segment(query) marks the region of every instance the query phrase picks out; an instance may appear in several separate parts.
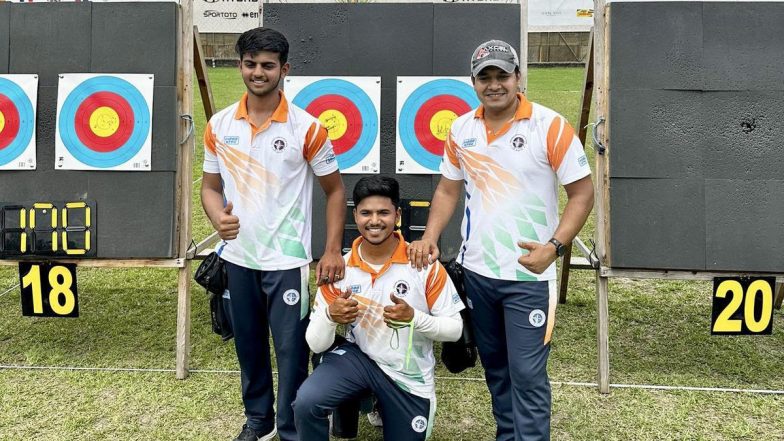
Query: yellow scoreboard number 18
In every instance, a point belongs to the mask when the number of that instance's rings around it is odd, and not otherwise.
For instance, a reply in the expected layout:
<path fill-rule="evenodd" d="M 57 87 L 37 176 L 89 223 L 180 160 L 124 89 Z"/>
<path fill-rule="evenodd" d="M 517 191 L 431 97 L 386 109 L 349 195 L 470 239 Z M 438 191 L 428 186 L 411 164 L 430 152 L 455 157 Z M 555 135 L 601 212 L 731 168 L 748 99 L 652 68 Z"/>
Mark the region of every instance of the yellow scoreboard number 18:
<path fill-rule="evenodd" d="M 768 335 L 772 334 L 775 277 L 744 278 L 714 277 L 713 296 L 712 321 L 711 332 L 715 335 Z"/>
<path fill-rule="evenodd" d="M 19 262 L 19 269 L 21 288 L 22 316 L 50 317 L 79 317 L 76 275 L 76 264 Z"/>

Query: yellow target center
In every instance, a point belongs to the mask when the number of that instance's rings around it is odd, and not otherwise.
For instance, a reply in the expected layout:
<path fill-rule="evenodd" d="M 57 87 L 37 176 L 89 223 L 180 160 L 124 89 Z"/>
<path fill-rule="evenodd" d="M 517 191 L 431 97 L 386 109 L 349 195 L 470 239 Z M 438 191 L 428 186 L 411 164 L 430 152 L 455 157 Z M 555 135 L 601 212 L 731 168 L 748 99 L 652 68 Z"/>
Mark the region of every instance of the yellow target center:
<path fill-rule="evenodd" d="M 430 121 L 430 129 L 432 134 L 439 140 L 444 141 L 447 139 L 452 122 L 459 116 L 451 110 L 441 110 L 434 114 Z"/>
<path fill-rule="evenodd" d="M 347 120 L 344 114 L 340 111 L 331 109 L 323 112 L 319 117 L 321 123 L 328 131 L 329 138 L 333 141 L 342 137 L 347 130 L 348 126 Z"/>
<path fill-rule="evenodd" d="M 0 132 L 2 132 L 4 128 L 5 124 L 5 118 L 3 112 L 0 111 Z"/>
<path fill-rule="evenodd" d="M 89 124 L 93 132 L 100 137 L 108 137 L 114 134 L 118 130 L 120 122 L 119 116 L 116 111 L 109 107 L 99 107 L 90 116 Z"/>

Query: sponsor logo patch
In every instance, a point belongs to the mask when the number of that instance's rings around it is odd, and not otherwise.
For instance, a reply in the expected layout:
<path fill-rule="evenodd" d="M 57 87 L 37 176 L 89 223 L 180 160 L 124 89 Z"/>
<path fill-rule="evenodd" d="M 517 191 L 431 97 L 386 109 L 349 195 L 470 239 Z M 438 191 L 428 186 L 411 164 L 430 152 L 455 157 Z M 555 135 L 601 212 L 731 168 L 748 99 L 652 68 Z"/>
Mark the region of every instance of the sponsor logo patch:
<path fill-rule="evenodd" d="M 463 140 L 462 147 L 465 148 L 471 148 L 476 146 L 477 139 L 475 138 L 470 138 Z"/>
<path fill-rule="evenodd" d="M 285 291 L 283 295 L 283 299 L 286 304 L 292 306 L 297 304 L 300 298 L 300 295 L 298 291 L 294 289 L 290 289 L 290 290 Z"/>
<path fill-rule="evenodd" d="M 239 137 L 237 136 L 226 136 L 222 139 L 224 139 L 224 143 L 226 143 L 228 145 L 238 145 L 239 143 Z"/>
<path fill-rule="evenodd" d="M 453 292 L 452 299 L 453 304 L 457 304 L 460 302 L 460 298 L 458 294 Z"/>
<path fill-rule="evenodd" d="M 350 287 L 353 294 L 357 294 L 361 293 L 361 285 L 357 284 L 355 284 Z"/>
<path fill-rule="evenodd" d="M 587 163 L 587 158 L 586 156 L 582 156 L 578 158 L 578 164 L 581 166 L 585 166 Z"/>
<path fill-rule="evenodd" d="M 336 157 L 334 153 L 329 153 L 331 154 L 328 154 L 325 160 L 326 164 L 330 164 L 336 160 Z"/>
<path fill-rule="evenodd" d="M 465 300 L 467 301 L 467 305 L 469 309 L 473 309 L 473 305 L 471 300 L 472 299 L 468 298 Z"/>

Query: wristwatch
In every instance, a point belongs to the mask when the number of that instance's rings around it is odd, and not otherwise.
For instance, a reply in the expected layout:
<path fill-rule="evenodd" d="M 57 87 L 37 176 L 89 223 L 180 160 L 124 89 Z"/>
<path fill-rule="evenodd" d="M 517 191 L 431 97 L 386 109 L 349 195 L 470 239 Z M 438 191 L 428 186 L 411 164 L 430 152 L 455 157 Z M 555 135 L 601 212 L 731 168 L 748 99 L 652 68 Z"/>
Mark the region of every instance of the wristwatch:
<path fill-rule="evenodd" d="M 561 242 L 554 238 L 552 238 L 547 242 L 554 245 L 556 249 L 556 253 L 558 257 L 560 257 L 564 255 L 566 251 L 566 248 Z"/>

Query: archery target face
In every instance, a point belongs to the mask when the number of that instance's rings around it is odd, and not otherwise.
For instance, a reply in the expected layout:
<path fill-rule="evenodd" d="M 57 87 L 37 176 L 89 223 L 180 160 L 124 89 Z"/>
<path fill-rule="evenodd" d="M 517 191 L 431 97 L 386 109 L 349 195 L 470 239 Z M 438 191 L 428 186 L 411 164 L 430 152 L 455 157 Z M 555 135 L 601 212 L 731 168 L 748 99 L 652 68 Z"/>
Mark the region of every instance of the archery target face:
<path fill-rule="evenodd" d="M 448 136 L 452 122 L 459 116 L 466 113 L 479 106 L 480 102 L 468 77 L 397 77 L 397 121 L 396 172 L 414 174 L 438 174 L 443 154 L 444 144 Z"/>
<path fill-rule="evenodd" d="M 305 110 L 316 118 L 326 127 L 335 152 L 341 173 L 356 174 L 379 173 L 380 146 L 379 141 L 380 77 L 287 77 L 285 85 L 285 92 L 295 105 Z"/>
<path fill-rule="evenodd" d="M 55 152 L 56 156 L 55 168 L 75 170 L 106 170 L 149 171 L 151 167 L 151 146 L 153 74 L 62 74 L 59 81 Z"/>
<path fill-rule="evenodd" d="M 28 170 L 36 168 L 36 141 L 35 137 L 36 121 L 36 110 L 38 75 L 0 75 L 0 170 Z"/>

